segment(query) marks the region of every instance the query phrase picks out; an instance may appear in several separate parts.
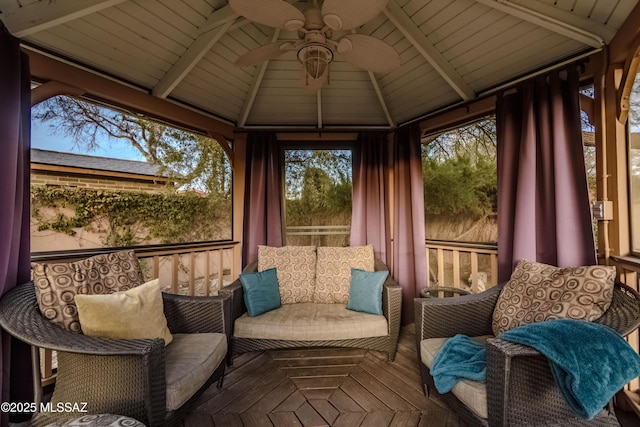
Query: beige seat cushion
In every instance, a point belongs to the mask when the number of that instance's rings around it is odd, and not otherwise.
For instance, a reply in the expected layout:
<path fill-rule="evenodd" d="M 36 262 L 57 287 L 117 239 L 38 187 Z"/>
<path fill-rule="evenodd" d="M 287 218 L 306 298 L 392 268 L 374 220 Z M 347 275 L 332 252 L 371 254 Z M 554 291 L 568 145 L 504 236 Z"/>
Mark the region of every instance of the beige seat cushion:
<path fill-rule="evenodd" d="M 374 271 L 374 254 L 372 245 L 352 247 L 317 247 L 317 266 L 315 291 L 313 297 L 313 302 L 333 304 L 334 303 L 347 303 L 349 298 L 349 293 L 351 277 L 351 268 L 356 268 L 367 271 Z"/>
<path fill-rule="evenodd" d="M 235 321 L 234 328 L 234 336 L 245 338 L 270 339 L 302 341 L 335 340 L 387 336 L 388 332 L 387 320 L 384 316 L 358 312 L 347 310 L 345 304 L 327 304 L 301 303 L 286 305 L 255 317 L 248 317 L 246 313 Z"/>
<path fill-rule="evenodd" d="M 608 308 L 612 301 L 616 268 L 598 265 L 562 268 L 540 263 L 522 260 L 517 265 L 509 280 L 502 290 L 493 312 L 492 325 L 493 332 L 496 336 L 510 329 L 530 323 L 563 318 L 592 321 L 601 317 Z"/>
<path fill-rule="evenodd" d="M 287 304 L 311 302 L 316 282 L 316 250 L 315 246 L 296 246 L 274 247 L 264 246 L 258 245 L 258 271 L 264 271 L 273 268 L 277 268 L 277 275 L 281 300 L 281 304 Z"/>
<path fill-rule="evenodd" d="M 464 379 L 456 383 L 451 391 L 456 397 L 479 416 L 483 418 L 488 418 L 486 385 L 480 382 Z M 437 352 L 448 338 L 432 338 L 430 339 L 422 340 L 420 344 L 420 354 L 421 360 L 426 366 L 430 368 Z M 487 336 L 473 337 L 473 339 L 485 345 L 487 340 L 494 337 L 488 334 Z"/>
<path fill-rule="evenodd" d="M 173 342 L 165 348 L 166 398 L 166 407 L 167 411 L 175 410 L 181 407 L 207 380 L 224 359 L 227 352 L 227 342 L 225 334 L 215 333 L 202 333 L 200 334 L 174 334 Z"/>

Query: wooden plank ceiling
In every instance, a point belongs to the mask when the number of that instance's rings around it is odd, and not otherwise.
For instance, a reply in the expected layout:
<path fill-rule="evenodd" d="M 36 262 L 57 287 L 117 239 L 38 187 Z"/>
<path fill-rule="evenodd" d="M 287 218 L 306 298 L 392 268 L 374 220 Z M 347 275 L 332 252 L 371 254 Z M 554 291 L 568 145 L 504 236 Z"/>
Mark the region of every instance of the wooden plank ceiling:
<path fill-rule="evenodd" d="M 361 70 L 337 57 L 330 65 L 330 83 L 316 93 L 303 89 L 301 66 L 293 51 L 257 66 L 239 68 L 233 64 L 240 55 L 271 42 L 297 39 L 297 33 L 253 23 L 235 13 L 224 0 L 0 0 L 0 18 L 14 35 L 22 39 L 27 48 L 40 50 L 131 84 L 151 93 L 208 113 L 241 128 L 392 128 L 434 111 L 474 98 L 520 76 L 599 49 L 608 43 L 636 4 L 638 0 L 390 0 L 382 13 L 357 29 L 357 33 L 377 37 L 392 46 L 400 56 L 403 65 L 391 72 L 378 74 Z M 288 1 L 302 10 L 311 1 Z"/>

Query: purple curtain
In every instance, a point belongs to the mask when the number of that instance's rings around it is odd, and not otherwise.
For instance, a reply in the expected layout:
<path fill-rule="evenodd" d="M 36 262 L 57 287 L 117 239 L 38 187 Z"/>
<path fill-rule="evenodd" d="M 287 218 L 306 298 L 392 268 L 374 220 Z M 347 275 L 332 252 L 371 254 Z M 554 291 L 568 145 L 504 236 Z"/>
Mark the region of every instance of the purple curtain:
<path fill-rule="evenodd" d="M 413 322 L 414 314 L 413 299 L 419 295 L 419 290 L 426 286 L 426 262 L 424 204 L 424 186 L 422 172 L 420 137 L 420 131 L 418 125 L 414 124 L 401 127 L 395 133 L 394 178 L 394 232 L 393 251 L 394 255 L 393 270 L 393 276 L 403 289 L 402 318 L 402 323 L 407 324 Z"/>
<path fill-rule="evenodd" d="M 282 184 L 280 172 L 280 153 L 275 134 L 270 132 L 257 132 L 247 134 L 247 147 L 245 195 L 242 258 L 243 266 L 257 260 L 257 245 L 282 246 L 284 240 L 283 236 L 282 193 Z"/>
<path fill-rule="evenodd" d="M 0 103 L 0 142 L 2 154 L 0 160 L 0 296 L 17 285 L 30 280 L 30 233 L 29 229 L 30 209 L 29 205 L 30 167 L 29 147 L 30 143 L 30 75 L 27 55 L 21 52 L 18 39 L 12 37 L 0 21 Z M 1 386 L 3 402 L 10 401 L 24 402 L 33 400 L 30 347 L 25 344 L 11 338 L 2 330 L 0 358 L 2 369 Z M 2 424 L 6 425 L 8 421 L 3 412 Z"/>
<path fill-rule="evenodd" d="M 375 257 L 390 265 L 391 247 L 388 180 L 389 172 L 389 146 L 386 133 L 376 132 L 359 133 L 358 141 L 352 152 L 353 158 L 353 190 L 351 231 L 350 242 L 351 246 L 373 245 Z"/>
<path fill-rule="evenodd" d="M 516 93 L 502 96 L 498 99 L 497 108 L 498 170 L 498 213 L 499 281 L 508 280 L 515 265 L 521 258 L 563 267 L 596 264 L 595 248 L 591 223 L 581 131 L 578 75 L 575 67 L 562 71 L 557 71 L 528 81 L 518 87 Z"/>

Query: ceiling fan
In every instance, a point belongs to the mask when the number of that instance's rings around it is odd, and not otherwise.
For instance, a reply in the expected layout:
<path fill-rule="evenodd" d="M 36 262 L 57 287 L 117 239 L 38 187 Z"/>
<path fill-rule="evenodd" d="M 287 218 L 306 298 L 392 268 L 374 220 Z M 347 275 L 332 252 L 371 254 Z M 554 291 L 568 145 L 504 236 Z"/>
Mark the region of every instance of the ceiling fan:
<path fill-rule="evenodd" d="M 328 81 L 329 65 L 337 54 L 348 63 L 361 69 L 378 73 L 386 73 L 400 66 L 402 61 L 394 48 L 381 40 L 370 36 L 355 33 L 354 29 L 375 18 L 384 8 L 389 0 L 340 0 L 308 1 L 309 6 L 303 11 L 284 0 L 229 0 L 229 5 L 235 12 L 251 21 L 268 26 L 297 32 L 299 41 L 281 41 L 263 46 L 243 54 L 236 60 L 235 65 L 242 67 L 256 65 L 289 52 L 296 52 L 298 60 L 303 64 L 303 82 L 308 89 L 317 91 Z"/>

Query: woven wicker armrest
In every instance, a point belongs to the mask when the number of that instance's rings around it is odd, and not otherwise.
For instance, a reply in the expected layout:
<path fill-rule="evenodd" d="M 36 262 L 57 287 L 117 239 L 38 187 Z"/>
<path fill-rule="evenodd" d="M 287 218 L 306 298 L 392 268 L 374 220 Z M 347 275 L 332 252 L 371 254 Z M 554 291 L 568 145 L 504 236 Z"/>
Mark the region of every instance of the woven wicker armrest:
<path fill-rule="evenodd" d="M 231 318 L 233 322 L 247 311 L 244 302 L 244 293 L 240 279 L 239 278 L 227 286 L 226 286 L 219 291 L 219 295 L 229 295 L 231 299 Z M 250 273 L 257 272 L 258 265 L 257 261 L 248 265 L 243 269 L 242 273 Z"/>
<path fill-rule="evenodd" d="M 383 284 L 383 293 L 382 297 L 383 305 L 383 313 L 388 321 L 398 319 L 399 322 L 401 312 L 402 296 L 402 289 L 392 277 L 390 273 Z M 388 266 L 376 258 L 374 266 L 374 271 L 388 271 Z M 391 332 L 391 322 L 389 322 L 389 327 Z"/>
<path fill-rule="evenodd" d="M 414 303 L 416 326 L 416 339 L 419 341 L 430 338 L 451 337 L 457 334 L 462 334 L 473 336 L 488 335 L 492 334 L 491 322 L 492 314 L 502 286 L 498 285 L 486 291 L 476 294 L 450 298 L 414 298 Z"/>
<path fill-rule="evenodd" d="M 541 354 L 539 351 L 531 347 L 524 345 L 508 341 L 498 338 L 490 338 L 487 342 L 487 348 L 491 347 L 501 354 L 503 358 L 504 357 L 512 358 L 517 357 L 527 357 L 540 356 Z"/>
<path fill-rule="evenodd" d="M 575 418 L 575 415 L 566 403 L 555 383 L 548 361 L 541 353 L 530 347 L 510 342 L 497 338 L 487 340 L 487 375 L 486 379 L 489 425 L 521 425 L 532 424 L 541 425 L 558 420 Z"/>
<path fill-rule="evenodd" d="M 225 287 L 219 291 L 219 295 L 224 296 L 228 296 L 230 300 L 231 308 L 230 310 L 232 322 L 241 316 L 247 311 L 244 302 L 244 292 L 240 281 L 241 280 L 237 279 L 229 285 Z"/>
<path fill-rule="evenodd" d="M 29 282 L 13 289 L 3 296 L 0 302 L 0 325 L 9 333 L 22 341 L 38 347 L 67 352 L 100 355 L 145 355 L 153 351 L 160 351 L 165 347 L 162 339 L 116 340 L 85 336 L 81 334 L 68 331 L 44 318 L 40 312 L 37 303 L 33 283 Z"/>
<path fill-rule="evenodd" d="M 231 296 L 228 294 L 222 294 L 218 296 L 204 297 L 196 296 L 183 296 L 163 293 L 164 312 L 166 317 L 169 328 L 172 333 L 223 333 L 230 337 L 232 320 L 231 317 Z"/>

